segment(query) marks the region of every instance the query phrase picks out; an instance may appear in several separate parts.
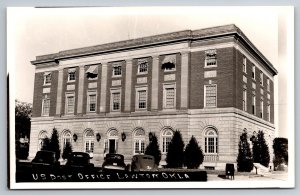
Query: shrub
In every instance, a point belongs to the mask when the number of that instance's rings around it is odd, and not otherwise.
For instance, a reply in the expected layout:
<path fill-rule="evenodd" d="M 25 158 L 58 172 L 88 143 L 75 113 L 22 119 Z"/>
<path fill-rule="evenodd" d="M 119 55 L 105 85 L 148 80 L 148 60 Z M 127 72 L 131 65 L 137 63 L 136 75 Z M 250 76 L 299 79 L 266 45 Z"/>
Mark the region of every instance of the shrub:
<path fill-rule="evenodd" d="M 249 144 L 247 140 L 247 133 L 245 132 L 240 136 L 239 149 L 237 160 L 237 170 L 240 172 L 250 172 L 253 168 L 253 161 L 251 152 Z"/>
<path fill-rule="evenodd" d="M 51 150 L 50 145 L 50 139 L 48 138 L 44 138 L 43 143 L 41 150 L 46 150 L 50 151 Z"/>
<path fill-rule="evenodd" d="M 195 169 L 199 167 L 199 165 L 201 165 L 203 161 L 204 157 L 203 153 L 197 142 L 196 138 L 193 135 L 190 140 L 185 149 L 184 154 L 184 163 L 187 167 L 187 168 L 191 169 Z"/>
<path fill-rule="evenodd" d="M 170 143 L 168 147 L 168 150 L 166 158 L 167 167 L 170 168 L 179 168 L 183 166 L 184 154 L 184 145 L 180 131 L 175 131 L 175 132 Z"/>
<path fill-rule="evenodd" d="M 155 164 L 158 165 L 159 165 L 159 163 L 161 159 L 161 152 L 159 148 L 159 146 L 156 135 L 154 133 L 152 136 L 152 140 L 150 140 L 150 142 L 148 146 L 146 147 L 145 154 L 154 156 L 155 160 Z"/>
<path fill-rule="evenodd" d="M 256 138 L 254 139 L 253 144 L 253 159 L 255 163 L 259 163 L 265 166 L 266 167 L 268 167 L 270 160 L 270 156 L 268 147 L 264 138 L 264 134 L 263 131 L 259 131 Z"/>
<path fill-rule="evenodd" d="M 273 160 L 275 171 L 279 165 L 283 163 L 288 164 L 288 139 L 284 138 L 275 138 L 273 141 L 274 158 Z"/>
<path fill-rule="evenodd" d="M 66 144 L 63 150 L 62 158 L 64 159 L 68 159 L 69 156 L 72 152 L 72 145 L 68 142 L 66 142 Z"/>
<path fill-rule="evenodd" d="M 58 133 L 56 129 L 54 128 L 53 127 L 52 135 L 50 141 L 50 143 L 49 150 L 52 151 L 56 153 L 56 159 L 58 160 L 60 157 L 60 149 L 59 142 Z"/>

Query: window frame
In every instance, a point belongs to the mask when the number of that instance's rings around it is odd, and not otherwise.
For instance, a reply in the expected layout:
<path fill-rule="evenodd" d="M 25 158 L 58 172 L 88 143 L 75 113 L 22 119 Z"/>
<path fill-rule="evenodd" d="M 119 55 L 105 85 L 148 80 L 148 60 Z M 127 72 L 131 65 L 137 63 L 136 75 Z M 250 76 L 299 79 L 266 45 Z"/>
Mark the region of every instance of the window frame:
<path fill-rule="evenodd" d="M 252 110 L 251 114 L 256 115 L 256 95 L 252 95 Z"/>
<path fill-rule="evenodd" d="M 90 90 L 92 91 L 88 91 L 87 94 L 87 110 L 86 108 L 87 113 L 96 113 L 97 111 L 97 91 L 95 90 Z M 91 106 L 90 108 L 91 102 L 91 98 L 89 97 L 94 96 L 95 96 L 95 111 L 91 111 Z"/>
<path fill-rule="evenodd" d="M 120 63 L 116 63 L 112 65 L 112 77 L 122 77 L 122 64 Z M 119 67 L 120 69 L 120 74 L 116 75 L 115 73 L 117 73 L 114 71 L 116 70 L 114 69 Z"/>
<path fill-rule="evenodd" d="M 271 79 L 267 78 L 267 91 L 271 92 L 270 91 L 270 80 Z"/>
<path fill-rule="evenodd" d="M 204 65 L 205 63 L 204 67 L 207 68 L 211 68 L 216 67 L 218 66 L 217 53 L 217 49 L 209 49 L 205 51 L 205 61 Z M 213 65 L 208 65 L 208 61 L 210 60 L 213 59 L 215 60 L 215 64 Z M 215 57 L 214 58 L 210 57 L 208 57 L 209 52 L 210 53 L 214 53 Z"/>
<path fill-rule="evenodd" d="M 42 100 L 42 109 L 41 116 L 49 116 L 50 112 L 50 108 L 51 104 L 50 106 L 51 103 L 49 94 L 45 94 Z M 44 112 L 45 108 L 45 101 L 48 101 L 48 112 L 46 113 Z"/>
<path fill-rule="evenodd" d="M 76 101 L 75 92 L 67 92 L 65 95 L 65 114 L 74 114 L 75 112 L 75 107 Z M 69 104 L 68 99 L 69 97 L 73 97 L 74 98 L 73 105 L 73 111 L 71 112 L 69 112 L 68 107 L 69 109 Z"/>
<path fill-rule="evenodd" d="M 84 136 L 84 152 L 86 152 L 90 154 L 90 153 L 94 153 L 95 149 L 95 135 L 93 130 L 91 129 L 89 129 L 85 131 Z M 90 131 L 93 135 L 94 136 L 87 136 L 87 135 Z M 87 151 L 87 147 L 88 145 L 88 149 Z M 92 151 L 91 149 L 92 147 Z"/>
<path fill-rule="evenodd" d="M 267 104 L 267 119 L 270 123 L 271 119 L 271 105 L 269 104 Z"/>
<path fill-rule="evenodd" d="M 247 111 L 247 89 L 243 89 L 243 111 Z"/>
<path fill-rule="evenodd" d="M 247 59 L 244 55 L 243 57 L 243 71 L 246 75 L 247 73 Z"/>
<path fill-rule="evenodd" d="M 260 118 L 263 118 L 264 116 L 263 111 L 264 113 L 264 102 L 261 98 L 260 103 Z"/>
<path fill-rule="evenodd" d="M 260 72 L 260 85 L 263 86 L 264 86 L 263 77 L 264 79 L 263 72 Z"/>
<path fill-rule="evenodd" d="M 72 134 L 70 130 L 66 129 L 62 132 L 61 137 L 62 141 L 61 145 L 62 143 L 62 149 L 63 151 L 65 147 L 67 142 L 67 139 L 71 140 L 69 142 L 71 146 L 72 144 Z"/>
<path fill-rule="evenodd" d="M 138 111 L 143 111 L 147 110 L 148 106 L 147 103 L 148 105 L 148 87 L 146 86 L 139 86 L 135 88 L 136 93 L 135 110 Z M 139 103 L 139 92 L 142 91 L 146 91 L 146 95 L 145 108 L 140 108 L 139 105 L 140 101 Z"/>
<path fill-rule="evenodd" d="M 134 131 L 133 136 L 133 155 L 138 154 L 144 154 L 146 149 L 146 145 L 145 130 L 142 128 L 138 128 Z M 136 135 L 138 131 L 143 131 L 143 135 Z M 139 151 L 138 149 L 139 152 L 136 151 L 136 143 L 138 143 L 138 147 Z M 142 148 L 142 143 L 143 145 L 143 151 Z"/>
<path fill-rule="evenodd" d="M 209 85 L 204 85 L 204 108 L 216 108 L 217 106 L 217 90 L 218 92 L 217 88 L 217 84 L 207 84 Z M 206 96 L 207 92 L 206 88 L 210 86 L 215 86 L 215 91 L 216 89 L 215 94 L 216 94 L 215 97 L 216 101 L 215 106 L 207 106 L 207 97 Z"/>
<path fill-rule="evenodd" d="M 168 147 L 171 142 L 172 139 L 174 135 L 174 132 L 172 128 L 164 128 L 161 134 L 161 140 L 162 154 L 167 154 L 169 147 Z M 167 135 L 166 136 L 167 132 L 171 132 L 173 134 L 171 135 Z M 167 142 L 168 140 L 166 139 L 170 139 L 169 142 Z"/>
<path fill-rule="evenodd" d="M 116 89 L 111 89 L 110 94 L 110 111 L 113 112 L 121 112 L 122 100 L 122 92 L 121 88 L 114 88 Z M 116 109 L 114 109 L 114 105 L 113 105 L 114 103 L 113 94 L 115 94 L 118 93 L 120 94 L 119 103 L 119 107 L 116 111 Z"/>
<path fill-rule="evenodd" d="M 138 64 L 137 69 L 137 74 L 141 75 L 146 74 L 148 74 L 149 68 L 149 62 L 148 58 L 142 58 L 137 60 L 137 66 Z M 147 66 L 147 70 L 143 72 L 139 71 L 141 70 L 141 64 L 142 66 L 145 62 Z"/>
<path fill-rule="evenodd" d="M 167 83 L 163 84 L 163 110 L 172 110 L 176 109 L 177 104 L 176 101 L 177 98 L 175 97 L 177 96 L 176 91 L 176 83 Z M 173 88 L 174 90 L 174 103 L 173 107 L 167 107 L 167 89 L 171 89 Z"/>
<path fill-rule="evenodd" d="M 205 130 L 204 139 L 204 154 L 207 155 L 218 155 L 219 151 L 218 147 L 219 147 L 218 141 L 219 143 L 218 134 L 216 130 L 217 129 L 211 128 L 213 127 L 209 127 Z M 212 139 L 213 139 L 213 152 L 210 152 L 211 147 L 209 138 Z M 212 132 L 215 134 L 213 135 L 209 135 L 210 132 Z"/>
<path fill-rule="evenodd" d="M 67 82 L 69 83 L 77 81 L 76 80 L 76 68 L 69 68 L 68 71 Z M 71 75 L 73 75 L 74 73 L 74 79 L 71 80 Z"/>
<path fill-rule="evenodd" d="M 162 67 L 165 63 L 169 63 L 167 62 L 165 62 L 165 58 L 169 57 L 170 59 L 170 57 L 174 58 L 174 62 L 171 62 L 174 64 L 174 68 L 170 69 L 166 69 L 166 67 L 164 68 L 163 69 L 164 72 L 172 72 L 176 71 L 177 67 L 177 63 L 176 61 L 177 55 L 175 54 L 166 54 L 165 56 L 164 54 L 161 64 Z"/>
<path fill-rule="evenodd" d="M 251 76 L 253 80 L 256 80 L 256 69 L 255 65 L 252 65 L 252 75 Z"/>
<path fill-rule="evenodd" d="M 52 73 L 50 72 L 45 72 L 44 75 L 44 79 L 43 84 L 44 86 L 48 86 L 51 85 L 52 79 Z"/>

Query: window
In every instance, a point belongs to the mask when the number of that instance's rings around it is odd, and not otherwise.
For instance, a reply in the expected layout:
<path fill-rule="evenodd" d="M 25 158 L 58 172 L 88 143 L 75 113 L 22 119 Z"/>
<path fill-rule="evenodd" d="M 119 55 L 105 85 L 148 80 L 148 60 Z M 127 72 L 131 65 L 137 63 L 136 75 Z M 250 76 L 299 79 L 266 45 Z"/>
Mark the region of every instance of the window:
<path fill-rule="evenodd" d="M 215 49 L 211 49 L 213 50 L 209 50 L 205 51 L 205 67 L 213 67 L 217 66 L 217 53 Z"/>
<path fill-rule="evenodd" d="M 243 72 L 246 73 L 247 73 L 247 58 L 245 57 L 243 57 Z"/>
<path fill-rule="evenodd" d="M 217 105 L 217 85 L 213 84 L 215 85 L 205 85 L 204 90 L 205 88 L 205 93 L 204 91 L 205 97 L 205 107 L 216 107 Z"/>
<path fill-rule="evenodd" d="M 47 133 L 46 131 L 42 131 L 39 135 L 38 140 L 38 150 L 44 149 L 43 148 L 43 147 L 45 143 L 45 139 L 48 138 Z"/>
<path fill-rule="evenodd" d="M 65 130 L 62 134 L 62 148 L 64 149 L 67 143 L 69 143 L 71 145 L 72 138 L 71 140 L 72 137 L 71 134 L 69 130 Z"/>
<path fill-rule="evenodd" d="M 173 135 L 173 131 L 170 129 L 168 128 L 164 130 L 162 134 L 162 143 L 163 151 L 161 152 L 166 153 L 168 152 L 169 143 L 170 145 Z"/>
<path fill-rule="evenodd" d="M 212 128 L 208 128 L 205 134 L 205 153 L 208 154 L 217 154 L 218 152 L 218 136 L 216 130 Z"/>
<path fill-rule="evenodd" d="M 50 104 L 50 99 L 49 95 L 45 95 L 42 101 L 42 116 L 49 116 Z"/>
<path fill-rule="evenodd" d="M 87 111 L 90 112 L 96 112 L 97 99 L 96 92 L 97 91 L 88 91 L 88 98 L 87 105 L 88 103 L 87 107 Z"/>
<path fill-rule="evenodd" d="M 267 107 L 267 119 L 269 122 L 271 118 L 270 117 L 270 104 L 268 104 Z"/>
<path fill-rule="evenodd" d="M 143 129 L 139 128 L 134 132 L 134 154 L 144 154 L 145 152 L 145 131 Z"/>
<path fill-rule="evenodd" d="M 137 110 L 141 109 L 143 110 L 147 108 L 147 87 L 142 87 L 144 88 L 137 88 L 136 91 L 136 108 Z"/>
<path fill-rule="evenodd" d="M 45 73 L 44 74 L 44 85 L 50 85 L 51 83 L 51 73 L 47 72 Z"/>
<path fill-rule="evenodd" d="M 76 68 L 70 68 L 72 69 L 68 69 L 68 82 L 72 82 L 76 80 L 76 73 L 75 75 L 76 71 Z"/>
<path fill-rule="evenodd" d="M 256 112 L 256 97 L 254 94 L 252 97 L 252 114 L 254 114 L 255 116 Z"/>
<path fill-rule="evenodd" d="M 111 93 L 111 110 L 114 111 L 120 111 L 121 107 L 121 91 L 119 90 L 112 90 Z"/>
<path fill-rule="evenodd" d="M 252 78 L 255 79 L 255 66 L 252 66 Z"/>
<path fill-rule="evenodd" d="M 247 111 L 247 91 L 245 88 L 243 91 L 243 111 Z"/>
<path fill-rule="evenodd" d="M 260 83 L 263 87 L 263 73 L 261 71 L 260 76 Z"/>
<path fill-rule="evenodd" d="M 121 76 L 122 74 L 122 68 L 120 64 L 116 65 L 113 65 L 113 76 Z"/>
<path fill-rule="evenodd" d="M 164 98 L 164 108 L 167 109 L 174 109 L 176 106 L 176 91 L 175 84 L 165 84 L 164 87 L 163 100 Z"/>
<path fill-rule="evenodd" d="M 165 56 L 164 57 L 164 58 L 162 62 L 162 69 L 165 71 L 175 71 L 176 69 L 176 55 L 167 55 Z"/>
<path fill-rule="evenodd" d="M 147 59 L 138 59 L 138 73 L 143 74 L 147 73 L 148 71 L 148 63 Z"/>
<path fill-rule="evenodd" d="M 94 151 L 94 139 L 95 139 L 93 130 L 90 129 L 86 131 L 84 137 L 84 149 L 85 149 L 84 151 L 88 153 L 93 153 Z"/>
<path fill-rule="evenodd" d="M 270 81 L 268 77 L 267 80 L 267 91 L 270 91 Z"/>
<path fill-rule="evenodd" d="M 98 65 L 93 65 L 95 66 L 89 66 L 89 67 L 86 72 L 85 72 L 88 79 L 90 80 L 94 80 L 98 78 Z"/>
<path fill-rule="evenodd" d="M 263 105 L 263 100 L 261 100 L 260 103 L 260 117 L 263 118 L 263 109 L 264 103 Z"/>
<path fill-rule="evenodd" d="M 75 99 L 75 94 L 73 93 L 67 93 L 66 96 L 66 114 L 72 114 L 74 113 Z"/>

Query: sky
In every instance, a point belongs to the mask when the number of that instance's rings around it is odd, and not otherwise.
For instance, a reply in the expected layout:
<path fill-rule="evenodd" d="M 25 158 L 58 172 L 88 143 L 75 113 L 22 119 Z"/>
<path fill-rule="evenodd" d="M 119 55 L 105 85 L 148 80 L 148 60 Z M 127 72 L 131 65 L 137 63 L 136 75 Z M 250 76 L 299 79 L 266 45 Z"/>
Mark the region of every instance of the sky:
<path fill-rule="evenodd" d="M 251 41 L 265 56 L 274 66 L 278 70 L 279 75 L 275 77 L 275 124 L 279 136 L 287 137 L 289 107 L 287 105 L 289 98 L 288 94 L 291 90 L 291 82 L 287 77 L 291 73 L 287 66 L 287 55 L 288 51 L 287 42 L 287 34 L 290 33 L 286 26 L 288 22 L 285 14 L 290 10 L 277 7 L 245 7 L 161 7 L 93 8 L 8 8 L 8 57 L 9 67 L 14 67 L 15 86 L 15 97 L 21 101 L 32 103 L 33 96 L 34 76 L 35 67 L 29 62 L 35 60 L 36 56 L 58 52 L 64 50 L 96 45 L 130 39 L 183 30 L 192 30 L 229 24 L 234 24 L 238 26 Z"/>

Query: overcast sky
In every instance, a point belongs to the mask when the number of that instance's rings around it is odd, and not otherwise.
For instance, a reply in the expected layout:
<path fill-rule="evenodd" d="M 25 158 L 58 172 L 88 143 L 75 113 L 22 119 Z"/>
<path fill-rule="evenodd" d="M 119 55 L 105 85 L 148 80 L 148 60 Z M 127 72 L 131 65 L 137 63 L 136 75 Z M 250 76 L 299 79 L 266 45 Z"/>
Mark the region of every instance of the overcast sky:
<path fill-rule="evenodd" d="M 280 97 L 275 96 L 275 126 L 280 130 L 278 135 L 287 137 L 288 133 L 287 128 L 287 115 L 288 111 L 287 106 L 287 75 L 289 74 L 286 62 L 286 54 L 287 49 L 285 46 L 287 40 L 281 37 L 286 37 L 287 31 L 284 27 L 286 18 L 280 19 L 285 11 L 283 8 L 259 7 L 160 7 L 135 8 L 72 8 L 66 9 L 60 8 L 56 9 L 52 8 L 9 8 L 8 15 L 8 61 L 12 63 L 8 66 L 14 65 L 17 71 L 15 71 L 16 98 L 22 101 L 28 102 L 32 102 L 34 81 L 34 66 L 30 63 L 36 56 L 58 52 L 64 50 L 77 48 L 130 39 L 183 30 L 191 29 L 192 30 L 229 24 L 236 24 L 277 69 L 279 74 L 276 78 L 279 84 Z M 275 93 L 278 94 L 277 86 Z"/>

